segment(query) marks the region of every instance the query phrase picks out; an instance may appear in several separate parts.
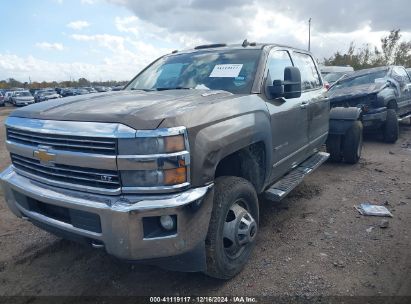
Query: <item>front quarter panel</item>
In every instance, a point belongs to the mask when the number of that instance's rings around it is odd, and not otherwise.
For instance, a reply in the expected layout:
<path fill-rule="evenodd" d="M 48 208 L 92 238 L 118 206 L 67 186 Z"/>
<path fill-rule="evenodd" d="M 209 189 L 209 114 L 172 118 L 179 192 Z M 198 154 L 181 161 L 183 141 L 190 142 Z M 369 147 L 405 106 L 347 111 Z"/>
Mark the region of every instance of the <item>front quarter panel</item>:
<path fill-rule="evenodd" d="M 265 103 L 257 94 L 253 94 L 233 98 L 216 104 L 212 104 L 200 108 L 196 108 L 193 112 L 182 115 L 172 119 L 167 119 L 162 123 L 161 127 L 165 127 L 179 125 L 186 126 L 188 130 L 191 159 L 191 182 L 193 187 L 204 185 L 213 181 L 216 167 L 221 159 L 256 142 L 264 142 L 266 151 L 266 166 L 265 170 L 269 170 L 271 162 L 271 149 L 272 145 L 270 120 Z"/>

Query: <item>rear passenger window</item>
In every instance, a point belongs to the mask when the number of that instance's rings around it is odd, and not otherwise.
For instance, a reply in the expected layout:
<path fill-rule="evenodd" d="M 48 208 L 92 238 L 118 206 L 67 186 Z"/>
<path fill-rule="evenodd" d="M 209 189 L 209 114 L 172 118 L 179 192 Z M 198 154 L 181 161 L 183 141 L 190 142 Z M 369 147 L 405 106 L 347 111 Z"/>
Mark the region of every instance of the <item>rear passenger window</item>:
<path fill-rule="evenodd" d="M 269 70 L 269 74 L 271 82 L 274 80 L 284 80 L 284 69 L 287 67 L 293 66 L 289 55 L 287 51 L 279 51 L 275 50 L 277 51 L 272 51 L 270 52 L 267 64 Z"/>
<path fill-rule="evenodd" d="M 404 68 L 400 67 L 394 67 L 392 74 L 392 77 L 396 80 L 401 84 L 401 86 L 406 83 L 410 83 L 410 78 L 408 74 Z"/>
<path fill-rule="evenodd" d="M 317 88 L 321 87 L 320 78 L 317 69 L 311 56 L 307 54 L 299 53 L 293 53 L 293 59 L 295 66 L 299 68 L 301 73 L 302 85 L 302 89 L 303 91 Z"/>

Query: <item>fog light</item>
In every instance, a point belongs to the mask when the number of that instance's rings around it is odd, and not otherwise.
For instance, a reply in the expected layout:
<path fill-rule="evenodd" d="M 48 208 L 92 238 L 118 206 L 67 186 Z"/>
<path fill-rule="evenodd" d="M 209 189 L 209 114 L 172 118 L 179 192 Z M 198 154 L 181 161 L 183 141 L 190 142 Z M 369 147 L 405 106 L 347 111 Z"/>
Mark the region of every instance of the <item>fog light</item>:
<path fill-rule="evenodd" d="M 160 217 L 160 222 L 162 227 L 167 230 L 171 230 L 175 229 L 175 222 L 173 218 L 169 215 L 165 215 Z"/>

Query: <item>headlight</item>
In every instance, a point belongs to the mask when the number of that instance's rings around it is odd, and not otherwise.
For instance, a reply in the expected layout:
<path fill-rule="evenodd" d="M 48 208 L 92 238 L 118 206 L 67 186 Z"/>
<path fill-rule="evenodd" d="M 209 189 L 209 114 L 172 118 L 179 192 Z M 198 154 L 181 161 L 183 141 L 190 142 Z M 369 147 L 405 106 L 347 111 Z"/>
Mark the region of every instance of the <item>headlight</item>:
<path fill-rule="evenodd" d="M 160 129 L 149 131 L 136 131 L 136 138 L 120 138 L 118 141 L 118 154 L 117 164 L 121 175 L 122 185 L 128 190 L 133 188 L 137 191 L 152 190 L 171 189 L 184 187 L 189 185 L 189 173 L 190 157 L 186 130 L 183 126 L 178 128 Z"/>
<path fill-rule="evenodd" d="M 172 153 L 186 150 L 185 149 L 185 139 L 184 134 L 180 134 L 176 135 L 167 136 L 147 137 L 138 137 L 130 139 L 119 139 L 119 155 L 148 155 L 168 153 Z"/>

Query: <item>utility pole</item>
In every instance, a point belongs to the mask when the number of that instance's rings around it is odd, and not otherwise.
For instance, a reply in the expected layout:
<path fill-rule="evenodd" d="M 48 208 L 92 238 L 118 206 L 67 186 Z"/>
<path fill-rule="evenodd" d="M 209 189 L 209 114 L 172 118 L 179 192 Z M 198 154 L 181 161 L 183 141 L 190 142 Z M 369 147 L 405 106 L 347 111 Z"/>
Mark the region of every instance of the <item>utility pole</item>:
<path fill-rule="evenodd" d="M 309 21 L 309 30 L 308 45 L 308 51 L 310 51 L 311 47 L 311 18 L 310 16 L 308 23 Z"/>

